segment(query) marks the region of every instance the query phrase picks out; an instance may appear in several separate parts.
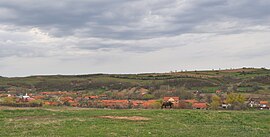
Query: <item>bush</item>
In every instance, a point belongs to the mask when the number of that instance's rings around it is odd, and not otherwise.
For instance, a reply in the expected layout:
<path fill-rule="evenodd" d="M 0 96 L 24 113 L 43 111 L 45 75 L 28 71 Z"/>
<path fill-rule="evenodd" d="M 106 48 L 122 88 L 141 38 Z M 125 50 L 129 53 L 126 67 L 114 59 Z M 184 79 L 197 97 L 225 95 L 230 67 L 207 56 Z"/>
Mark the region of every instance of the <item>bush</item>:
<path fill-rule="evenodd" d="M 215 95 L 213 96 L 212 97 L 212 101 L 210 105 L 212 110 L 213 108 L 214 110 L 218 109 L 221 104 L 221 98 L 219 96 Z"/>
<path fill-rule="evenodd" d="M 239 94 L 231 93 L 227 95 L 226 101 L 228 104 L 232 104 L 231 105 L 230 109 L 236 110 L 245 109 L 246 107 L 244 103 L 245 99 L 243 95 Z"/>

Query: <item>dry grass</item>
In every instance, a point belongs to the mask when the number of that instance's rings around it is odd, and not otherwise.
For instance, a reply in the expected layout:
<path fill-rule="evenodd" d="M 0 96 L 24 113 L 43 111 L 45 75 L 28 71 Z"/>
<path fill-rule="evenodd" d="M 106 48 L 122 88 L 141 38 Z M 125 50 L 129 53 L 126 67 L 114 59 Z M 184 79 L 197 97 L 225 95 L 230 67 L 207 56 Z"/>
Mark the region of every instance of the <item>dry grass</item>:
<path fill-rule="evenodd" d="M 150 118 L 143 117 L 137 116 L 128 116 L 130 117 L 126 116 L 99 116 L 99 118 L 115 119 L 122 120 L 126 120 L 139 121 L 143 121 L 150 120 Z"/>

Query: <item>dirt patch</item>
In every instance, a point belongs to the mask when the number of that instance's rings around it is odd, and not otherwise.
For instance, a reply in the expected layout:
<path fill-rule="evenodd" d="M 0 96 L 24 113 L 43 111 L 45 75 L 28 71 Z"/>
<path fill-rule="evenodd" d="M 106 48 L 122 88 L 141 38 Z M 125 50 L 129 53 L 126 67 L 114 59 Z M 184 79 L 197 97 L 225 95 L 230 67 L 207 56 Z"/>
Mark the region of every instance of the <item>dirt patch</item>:
<path fill-rule="evenodd" d="M 21 116 L 19 117 L 14 117 L 13 120 L 16 121 L 41 121 L 52 120 L 59 119 L 57 117 L 47 116 Z"/>
<path fill-rule="evenodd" d="M 114 119 L 125 120 L 140 121 L 146 121 L 151 119 L 149 118 L 137 116 L 133 116 L 129 117 L 125 116 L 99 116 L 99 118 Z"/>

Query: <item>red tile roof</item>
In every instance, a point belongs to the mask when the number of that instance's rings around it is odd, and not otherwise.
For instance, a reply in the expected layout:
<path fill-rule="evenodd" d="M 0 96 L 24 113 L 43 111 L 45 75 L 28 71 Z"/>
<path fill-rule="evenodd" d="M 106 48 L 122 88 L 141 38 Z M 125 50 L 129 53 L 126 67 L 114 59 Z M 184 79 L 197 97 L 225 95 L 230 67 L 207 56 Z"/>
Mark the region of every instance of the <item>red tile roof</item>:
<path fill-rule="evenodd" d="M 148 107 L 153 104 L 157 102 L 157 100 L 147 100 L 149 101 L 145 101 L 143 104 L 144 107 Z"/>
<path fill-rule="evenodd" d="M 269 101 L 260 101 L 260 104 L 266 104 L 267 106 L 268 102 Z"/>
<path fill-rule="evenodd" d="M 37 99 L 31 98 L 27 98 L 27 100 L 28 102 L 36 100 Z"/>
<path fill-rule="evenodd" d="M 223 91 L 219 90 L 216 90 L 216 93 L 221 93 Z"/>
<path fill-rule="evenodd" d="M 45 101 L 44 104 L 47 105 L 56 106 L 60 103 L 57 102 L 49 101 Z"/>
<path fill-rule="evenodd" d="M 133 106 L 137 106 L 144 103 L 146 101 L 138 100 L 132 100 L 131 102 Z"/>
<path fill-rule="evenodd" d="M 194 99 L 191 100 L 184 100 L 185 103 L 189 103 L 193 104 L 199 101 L 196 100 Z"/>
<path fill-rule="evenodd" d="M 98 99 L 100 97 L 98 96 L 85 96 L 85 98 L 92 99 Z"/>
<path fill-rule="evenodd" d="M 191 106 L 194 108 L 197 108 L 202 109 L 207 108 L 207 104 L 205 103 L 195 103 Z"/>
<path fill-rule="evenodd" d="M 71 97 L 61 97 L 60 100 L 63 101 L 69 101 L 74 99 Z"/>

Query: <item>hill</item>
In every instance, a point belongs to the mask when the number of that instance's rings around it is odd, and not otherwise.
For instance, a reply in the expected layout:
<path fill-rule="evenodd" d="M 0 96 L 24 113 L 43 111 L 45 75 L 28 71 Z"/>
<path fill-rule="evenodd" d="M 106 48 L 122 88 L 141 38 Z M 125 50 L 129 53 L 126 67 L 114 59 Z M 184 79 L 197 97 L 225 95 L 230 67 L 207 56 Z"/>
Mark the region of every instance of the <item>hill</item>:
<path fill-rule="evenodd" d="M 188 91 L 199 91 L 202 93 L 213 93 L 217 90 L 221 90 L 224 92 L 236 92 L 252 94 L 270 94 L 270 70 L 262 68 L 261 69 L 253 68 L 243 68 L 241 69 L 215 70 L 203 71 L 185 71 L 181 72 L 159 73 L 135 74 L 100 74 L 78 75 L 62 75 L 40 76 L 19 77 L 9 78 L 4 77 L 0 78 L 0 92 L 30 92 L 53 91 L 80 91 L 88 93 L 102 94 L 107 91 L 124 91 L 129 92 L 132 88 L 141 89 L 146 89 L 151 94 L 158 97 L 154 92 L 163 90 L 170 91 L 181 89 Z"/>

